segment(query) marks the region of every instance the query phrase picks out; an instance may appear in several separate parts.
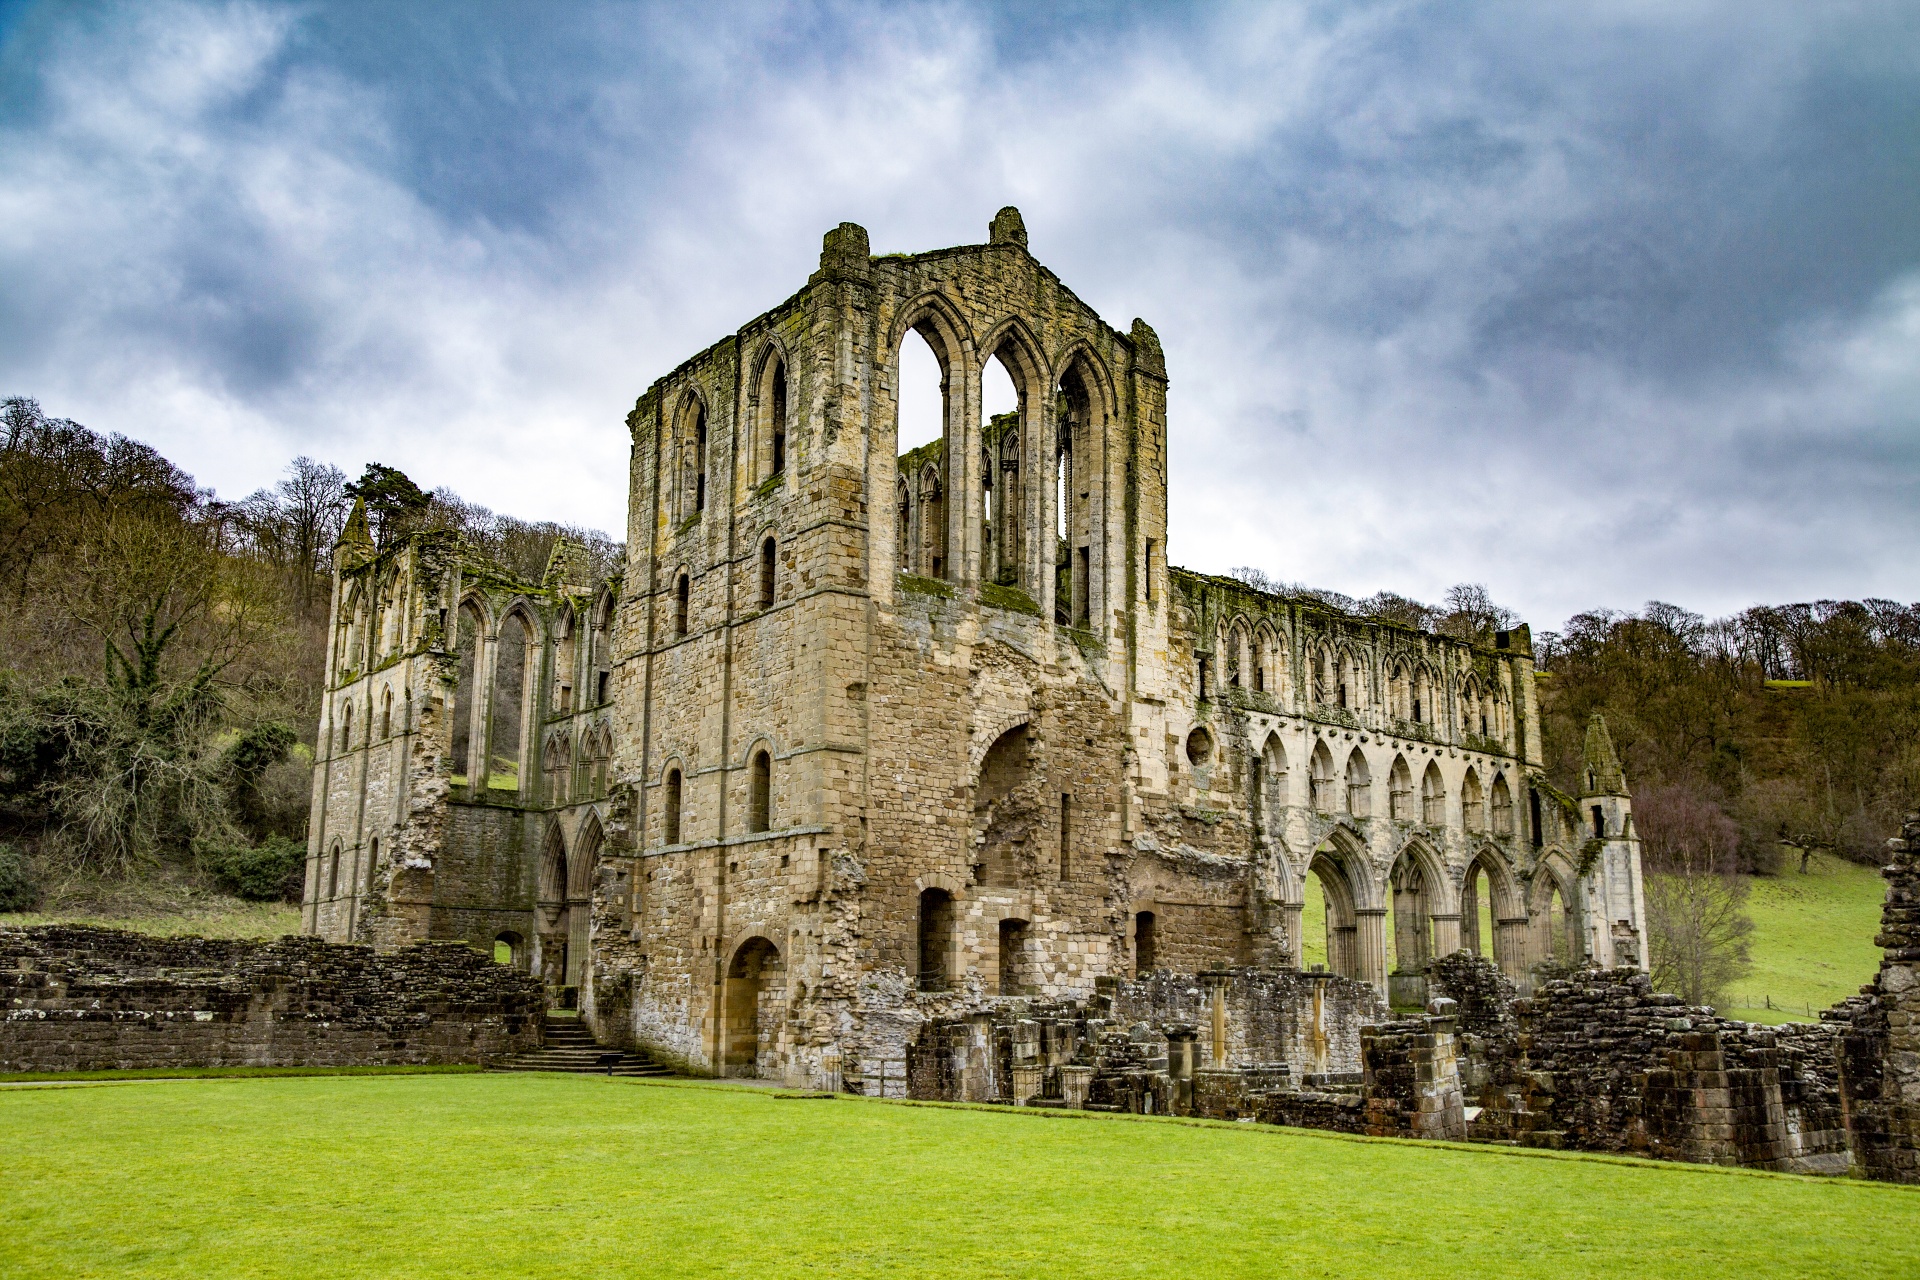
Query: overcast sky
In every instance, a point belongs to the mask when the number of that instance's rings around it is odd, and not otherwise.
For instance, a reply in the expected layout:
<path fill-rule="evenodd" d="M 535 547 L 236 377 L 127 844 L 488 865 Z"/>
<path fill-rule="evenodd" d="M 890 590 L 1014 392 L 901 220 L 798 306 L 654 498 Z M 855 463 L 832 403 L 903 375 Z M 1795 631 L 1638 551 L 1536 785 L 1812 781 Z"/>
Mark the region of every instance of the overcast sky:
<path fill-rule="evenodd" d="M 268 483 L 299 452 L 357 471 L 375 458 L 505 512 L 622 529 L 627 409 L 655 377 L 800 287 L 835 222 L 863 223 L 878 253 L 978 242 L 1001 204 L 1022 208 L 1033 252 L 1120 330 L 1142 315 L 1162 336 L 1171 373 L 1172 559 L 1206 571 L 1242 564 L 1360 596 L 1385 587 L 1431 600 L 1456 580 L 1480 581 L 1542 628 L 1584 608 L 1666 599 L 1709 613 L 1812 597 L 1920 596 L 1920 4 L 1625 4 L 817 5 L 31 4 L 0 2 L 0 393 L 36 396 L 48 412 L 149 441 L 228 497 Z"/>

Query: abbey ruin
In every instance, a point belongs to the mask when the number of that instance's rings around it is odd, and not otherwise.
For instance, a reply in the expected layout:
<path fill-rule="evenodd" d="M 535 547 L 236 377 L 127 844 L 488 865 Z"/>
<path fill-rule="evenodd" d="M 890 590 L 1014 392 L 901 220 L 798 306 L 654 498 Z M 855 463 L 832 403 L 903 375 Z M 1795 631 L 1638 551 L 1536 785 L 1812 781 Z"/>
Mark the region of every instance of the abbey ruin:
<path fill-rule="evenodd" d="M 795 295 L 656 380 L 632 409 L 626 565 L 602 582 L 563 544 L 540 582 L 520 581 L 444 534 L 418 534 L 378 551 L 357 515 L 339 549 L 303 920 L 312 934 L 388 949 L 418 939 L 465 939 L 532 972 L 609 1042 L 637 1043 L 688 1069 L 879 1094 L 905 1092 L 911 1044 L 931 1024 L 1066 1000 L 1155 973 L 1298 972 L 1309 878 L 1321 887 L 1330 972 L 1296 987 L 1337 990 L 1340 1026 L 1323 1030 L 1320 1069 L 1354 1069 L 1359 1022 L 1425 1003 L 1428 967 L 1462 948 L 1487 958 L 1521 991 L 1575 964 L 1647 966 L 1630 798 L 1602 725 L 1592 729 L 1583 795 L 1546 784 L 1528 629 L 1501 633 L 1485 647 L 1184 571 L 1167 564 L 1167 365 L 1152 327 L 1111 328 L 1029 253 L 1020 214 L 1004 209 L 985 244 L 877 257 L 853 223 L 827 233 L 818 269 Z M 910 329 L 926 339 L 943 371 L 942 437 L 903 455 L 897 447 L 899 350 Z M 982 372 L 997 358 L 1016 386 L 1018 411 L 982 420 Z"/>

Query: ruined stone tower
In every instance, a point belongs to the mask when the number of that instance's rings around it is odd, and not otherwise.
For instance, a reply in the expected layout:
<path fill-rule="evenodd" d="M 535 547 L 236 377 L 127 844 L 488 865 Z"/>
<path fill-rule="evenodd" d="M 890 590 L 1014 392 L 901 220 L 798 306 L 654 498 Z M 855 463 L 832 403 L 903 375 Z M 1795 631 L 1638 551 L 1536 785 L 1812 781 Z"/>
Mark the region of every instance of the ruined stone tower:
<path fill-rule="evenodd" d="M 982 245 L 875 257 L 860 226 L 839 225 L 802 290 L 653 383 L 633 409 L 627 566 L 611 583 L 582 582 L 564 564 L 528 584 L 430 537 L 341 557 L 308 886 L 308 927 L 341 938 L 465 937 L 541 970 L 560 999 L 576 997 L 604 1039 L 635 1039 L 694 1068 L 893 1092 L 921 1023 L 1016 998 L 1088 994 L 1100 977 L 1300 963 L 1308 883 L 1320 885 L 1329 965 L 1398 999 L 1419 999 L 1430 960 L 1467 945 L 1522 979 L 1546 964 L 1642 958 L 1637 851 L 1617 762 L 1577 802 L 1544 786 L 1530 644 L 1524 627 L 1481 647 L 1166 565 L 1166 366 L 1152 328 L 1111 329 L 1029 253 L 1019 212 L 1002 209 Z M 900 347 L 910 329 L 926 339 L 944 374 L 941 438 L 902 456 L 898 444 Z M 1012 377 L 1017 412 L 983 421 L 981 373 L 996 358 Z M 407 697 L 403 729 L 368 719 L 397 682 Z"/>

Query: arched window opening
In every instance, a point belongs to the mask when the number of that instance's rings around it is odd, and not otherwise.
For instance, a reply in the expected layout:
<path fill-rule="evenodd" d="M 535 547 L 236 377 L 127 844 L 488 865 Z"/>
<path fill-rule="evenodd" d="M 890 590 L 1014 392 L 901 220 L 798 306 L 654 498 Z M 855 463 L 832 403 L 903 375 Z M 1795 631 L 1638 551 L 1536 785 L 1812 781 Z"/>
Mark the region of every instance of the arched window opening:
<path fill-rule="evenodd" d="M 379 862 L 380 839 L 376 836 L 371 839 L 369 846 L 369 854 L 366 865 L 365 884 L 366 892 L 371 894 L 374 888 Z"/>
<path fill-rule="evenodd" d="M 1430 825 L 1444 825 L 1446 818 L 1446 790 L 1438 763 L 1430 762 L 1422 780 L 1422 807 L 1421 822 Z"/>
<path fill-rule="evenodd" d="M 750 762 L 749 779 L 749 831 L 755 833 L 768 832 L 771 828 L 771 753 L 764 749 L 755 752 Z"/>
<path fill-rule="evenodd" d="M 344 752 L 350 749 L 352 728 L 353 708 L 351 701 L 343 701 L 341 711 L 339 750 Z"/>
<path fill-rule="evenodd" d="M 763 610 L 772 608 L 775 602 L 777 548 L 775 539 L 769 536 L 761 543 L 759 565 L 759 607 Z"/>
<path fill-rule="evenodd" d="M 1396 756 L 1389 774 L 1389 815 L 1391 819 L 1410 821 L 1414 819 L 1414 796 L 1410 769 L 1404 757 Z"/>
<path fill-rule="evenodd" d="M 690 577 L 683 573 L 676 577 L 674 592 L 674 633 L 676 637 L 684 637 L 688 634 L 690 606 Z"/>
<path fill-rule="evenodd" d="M 1529 786 L 1528 791 L 1530 818 L 1531 847 L 1538 849 L 1543 846 L 1543 827 L 1540 794 L 1537 788 Z"/>
<path fill-rule="evenodd" d="M 327 887 L 327 899 L 337 898 L 339 885 L 339 873 L 343 850 L 341 842 L 336 838 L 331 850 Z"/>
<path fill-rule="evenodd" d="M 557 641 L 555 652 L 552 706 L 555 713 L 566 714 L 573 710 L 573 695 L 578 653 L 575 618 L 570 607 L 563 611 L 556 625 Z"/>
<path fill-rule="evenodd" d="M 1317 813 L 1326 814 L 1337 812 L 1340 806 L 1339 792 L 1333 759 L 1324 741 L 1316 743 L 1310 761 L 1311 802 Z"/>
<path fill-rule="evenodd" d="M 951 895 L 942 888 L 927 888 L 920 894 L 918 908 L 918 988 L 924 991 L 937 991 L 947 989 L 954 975 L 950 973 L 950 960 L 953 944 L 954 910 Z"/>
<path fill-rule="evenodd" d="M 769 473 L 776 476 L 785 473 L 788 424 L 788 388 L 784 362 L 776 361 L 773 368 L 770 401 L 770 448 Z"/>
<path fill-rule="evenodd" d="M 1030 989 L 1028 956 L 1029 922 L 1019 919 L 1001 920 L 998 930 L 999 992 L 1003 997 L 1024 994 Z"/>
<path fill-rule="evenodd" d="M 1477 833 L 1485 830 L 1484 815 L 1484 800 L 1482 787 L 1475 770 L 1468 768 L 1462 788 L 1463 824 L 1466 830 Z"/>
<path fill-rule="evenodd" d="M 1136 978 L 1143 976 L 1158 967 L 1156 926 L 1156 914 L 1151 911 L 1140 911 L 1134 915 L 1134 972 Z"/>
<path fill-rule="evenodd" d="M 392 737 L 392 717 L 393 695 L 390 685 L 383 690 L 381 729 L 381 736 L 383 740 Z"/>
<path fill-rule="evenodd" d="M 690 519 L 703 511 L 705 506 L 707 477 L 707 426 L 705 408 L 697 397 L 689 396 L 683 404 L 677 438 L 679 457 L 679 514 L 681 519 Z"/>
<path fill-rule="evenodd" d="M 1346 767 L 1346 790 L 1347 812 L 1356 817 L 1366 818 L 1371 816 L 1371 781 L 1370 770 L 1364 754 L 1356 747 L 1349 755 Z"/>
<path fill-rule="evenodd" d="M 480 620 L 473 607 L 463 604 L 458 611 L 455 642 L 457 675 L 452 702 L 451 735 L 451 783 L 466 786 L 473 768 L 472 753 L 473 730 L 477 707 L 483 700 L 477 697 Z"/>
<path fill-rule="evenodd" d="M 1491 814 L 1493 833 L 1500 836 L 1509 836 L 1513 834 L 1513 806 L 1510 791 L 1504 776 L 1496 776 L 1491 792 Z"/>
<path fill-rule="evenodd" d="M 1606 832 L 1604 812 L 1600 805 L 1591 806 L 1592 833 L 1595 838 L 1602 839 L 1606 836 Z"/>
<path fill-rule="evenodd" d="M 1020 583 L 1024 542 L 1018 493 L 1020 472 L 1019 446 L 1023 408 L 1022 397 L 1002 352 L 996 352 L 986 363 L 981 374 L 982 442 L 982 575 L 984 580 L 1012 586 Z"/>
<path fill-rule="evenodd" d="M 487 786 L 490 790 L 519 791 L 529 670 L 535 652 L 528 626 L 521 612 L 515 611 L 502 623 L 497 640 L 488 752 Z"/>
<path fill-rule="evenodd" d="M 899 476 L 914 489 L 906 556 L 901 566 L 903 571 L 942 579 L 948 571 L 946 494 L 947 436 L 952 413 L 951 356 L 937 330 L 928 321 L 905 334 L 898 355 L 898 421 L 896 450 Z"/>
<path fill-rule="evenodd" d="M 677 767 L 669 770 L 666 778 L 663 808 L 663 845 L 675 845 L 682 843 L 682 831 L 683 775 Z"/>
<path fill-rule="evenodd" d="M 527 967 L 525 943 L 522 935 L 513 931 L 504 931 L 496 935 L 493 954 L 495 962 L 522 970 Z"/>

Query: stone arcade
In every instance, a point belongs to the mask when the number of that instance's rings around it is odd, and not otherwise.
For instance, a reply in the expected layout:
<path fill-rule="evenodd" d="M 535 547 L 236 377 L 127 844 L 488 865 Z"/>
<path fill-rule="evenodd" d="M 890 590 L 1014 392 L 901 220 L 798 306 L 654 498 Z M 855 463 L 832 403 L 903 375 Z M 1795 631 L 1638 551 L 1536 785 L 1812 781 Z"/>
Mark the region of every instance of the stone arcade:
<path fill-rule="evenodd" d="M 1111 329 L 1029 253 L 1019 212 L 1001 210 L 984 244 L 877 257 L 852 223 L 827 232 L 818 270 L 795 295 L 655 381 L 632 410 L 627 562 L 612 581 L 593 581 L 578 550 L 562 544 L 540 582 L 520 582 L 447 535 L 419 534 L 377 550 L 358 512 L 339 547 L 304 912 L 310 933 L 387 949 L 430 938 L 501 947 L 611 1042 L 635 1042 L 688 1069 L 884 1095 L 907 1091 L 910 1049 L 928 1027 L 1004 1023 L 1025 1007 L 1144 1000 L 1183 973 L 1278 993 L 1271 1052 L 1301 1074 L 1358 1070 L 1357 1023 L 1425 1002 L 1428 966 L 1463 948 L 1488 958 L 1524 993 L 1548 968 L 1646 966 L 1639 864 L 1625 784 L 1602 724 L 1589 731 L 1584 795 L 1567 797 L 1546 784 L 1527 628 L 1477 646 L 1171 568 L 1166 562 L 1167 367 L 1152 328 Z M 897 446 L 899 351 L 913 329 L 943 368 L 943 436 L 902 456 Z M 1308 878 L 1322 888 L 1332 975 L 1298 974 Z M 982 420 L 982 373 L 998 359 L 1018 392 L 1018 412 Z"/>

